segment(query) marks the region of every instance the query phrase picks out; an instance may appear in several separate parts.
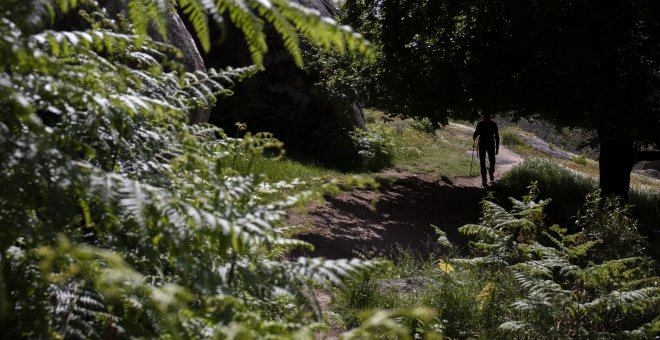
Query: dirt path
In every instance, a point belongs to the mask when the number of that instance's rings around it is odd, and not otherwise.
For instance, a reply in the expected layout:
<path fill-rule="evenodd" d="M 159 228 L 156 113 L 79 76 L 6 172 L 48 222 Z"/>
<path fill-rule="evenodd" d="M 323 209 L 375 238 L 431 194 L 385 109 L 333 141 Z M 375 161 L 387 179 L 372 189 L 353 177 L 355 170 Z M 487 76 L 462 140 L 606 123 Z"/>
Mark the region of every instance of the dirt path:
<path fill-rule="evenodd" d="M 314 245 L 316 250 L 306 255 L 330 258 L 347 258 L 362 254 L 369 258 L 378 257 L 396 258 L 398 248 L 407 248 L 415 251 L 424 258 L 431 252 L 435 251 L 437 236 L 430 224 L 435 225 L 447 233 L 448 239 L 461 250 L 467 245 L 467 239 L 456 230 L 465 224 L 478 222 L 480 215 L 479 201 L 485 196 L 487 189 L 481 187 L 481 179 L 479 173 L 479 162 L 475 155 L 473 172 L 474 176 L 451 179 L 431 174 L 420 174 L 394 169 L 378 174 L 388 179 L 389 184 L 381 186 L 378 194 L 371 191 L 359 190 L 344 192 L 327 200 L 325 204 L 311 208 L 307 214 L 293 214 L 290 218 L 290 223 L 309 226 L 308 231 L 296 236 Z M 501 145 L 495 173 L 496 180 L 522 160 L 520 156 Z M 316 339 L 338 339 L 342 331 L 332 317 L 327 318 L 330 328 L 329 333 L 317 336 Z M 323 311 L 328 311 L 332 297 L 328 292 L 316 291 L 316 297 Z M 375 195 L 378 195 L 375 207 L 371 205 Z"/>
<path fill-rule="evenodd" d="M 374 210 L 372 203 L 375 193 L 370 191 L 360 190 L 345 192 L 327 200 L 325 204 L 313 208 L 306 214 L 291 216 L 291 223 L 309 226 L 308 231 L 296 236 L 315 245 L 316 249 L 307 255 L 331 258 L 355 257 L 357 252 L 370 258 L 382 256 L 395 259 L 397 247 L 409 248 L 424 256 L 433 251 L 437 236 L 430 224 L 434 224 L 447 233 L 448 239 L 460 248 L 465 246 L 467 241 L 464 236 L 458 233 L 457 229 L 465 224 L 478 222 L 480 215 L 479 201 L 485 196 L 486 192 L 481 186 L 478 161 L 475 157 L 472 177 L 449 179 L 430 174 L 417 174 L 394 169 L 381 173 L 381 176 L 391 179 L 392 184 L 381 186 Z M 521 157 L 510 150 L 502 146 L 498 155 L 495 176 L 499 178 L 512 167 L 522 161 Z"/>

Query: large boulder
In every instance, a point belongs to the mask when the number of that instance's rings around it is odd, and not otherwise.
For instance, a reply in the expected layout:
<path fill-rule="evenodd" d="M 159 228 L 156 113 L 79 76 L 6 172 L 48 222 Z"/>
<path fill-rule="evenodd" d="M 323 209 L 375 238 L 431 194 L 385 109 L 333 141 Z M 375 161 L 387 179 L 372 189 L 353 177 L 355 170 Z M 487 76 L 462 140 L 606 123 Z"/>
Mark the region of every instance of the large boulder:
<path fill-rule="evenodd" d="M 357 154 L 348 132 L 357 127 L 364 127 L 364 120 L 361 108 L 356 105 L 342 106 L 314 91 L 314 84 L 320 81 L 318 74 L 298 68 L 284 46 L 282 40 L 272 27 L 267 26 L 266 31 L 269 50 L 264 59 L 265 70 L 235 87 L 235 95 L 221 99 L 212 112 L 210 122 L 233 132 L 235 122 L 247 123 L 248 129 L 252 131 L 268 131 L 284 142 L 289 155 L 300 156 L 326 164 L 348 169 L 352 167 Z M 224 31 L 215 29 L 211 31 L 213 43 L 211 52 L 204 56 L 206 66 L 218 68 L 252 65 L 252 61 L 241 32 L 229 24 Z M 318 10 L 322 15 L 333 16 L 339 13 L 332 0 L 296 0 L 299 4 Z"/>
<path fill-rule="evenodd" d="M 162 42 L 166 42 L 178 48 L 182 52 L 183 56 L 181 61 L 187 72 L 202 71 L 206 70 L 206 66 L 197 46 L 195 39 L 194 39 L 181 16 L 176 12 L 171 12 L 169 20 L 168 36 L 166 40 L 155 27 L 149 27 L 149 34 L 152 39 Z M 99 2 L 106 10 L 111 17 L 116 18 L 119 13 L 126 15 L 127 5 L 121 1 L 111 0 L 103 0 Z M 204 108 L 200 107 L 192 112 L 189 117 L 189 122 L 194 124 L 208 122 L 211 110 L 209 108 Z"/>

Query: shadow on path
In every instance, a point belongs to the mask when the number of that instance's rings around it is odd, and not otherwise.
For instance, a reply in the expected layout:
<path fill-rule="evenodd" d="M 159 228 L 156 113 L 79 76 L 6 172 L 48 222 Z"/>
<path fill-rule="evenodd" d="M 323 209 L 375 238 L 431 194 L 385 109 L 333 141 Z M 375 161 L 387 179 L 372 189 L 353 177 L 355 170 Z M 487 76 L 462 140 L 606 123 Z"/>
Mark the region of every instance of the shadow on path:
<path fill-rule="evenodd" d="M 472 186 L 455 186 L 411 174 L 407 174 L 390 185 L 381 187 L 374 210 L 372 206 L 373 192 L 360 190 L 342 193 L 327 200 L 326 204 L 312 209 L 308 214 L 294 218 L 295 222 L 314 226 L 311 230 L 295 237 L 311 243 L 317 249 L 304 255 L 319 256 L 333 259 L 354 257 L 356 251 L 370 258 L 382 256 L 392 258 L 396 255 L 396 248 L 401 247 L 413 250 L 426 258 L 430 252 L 437 250 L 437 235 L 431 225 L 435 225 L 447 233 L 448 239 L 460 249 L 466 247 L 467 239 L 456 230 L 465 224 L 478 222 L 480 215 L 480 201 L 486 194 L 485 189 Z"/>

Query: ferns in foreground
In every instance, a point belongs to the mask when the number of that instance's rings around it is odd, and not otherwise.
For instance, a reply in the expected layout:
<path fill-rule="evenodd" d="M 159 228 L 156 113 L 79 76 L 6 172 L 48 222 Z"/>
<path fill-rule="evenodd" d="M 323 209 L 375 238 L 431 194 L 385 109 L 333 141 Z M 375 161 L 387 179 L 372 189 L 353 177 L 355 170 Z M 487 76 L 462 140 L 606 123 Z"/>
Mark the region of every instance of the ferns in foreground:
<path fill-rule="evenodd" d="M 274 226 L 281 221 L 286 208 L 311 195 L 306 192 L 275 203 L 255 200 L 259 178 L 235 170 L 236 158 L 248 158 L 280 144 L 266 133 L 234 140 L 212 126 L 186 126 L 187 114 L 199 106 L 213 105 L 217 95 L 229 95 L 232 83 L 251 75 L 257 68 L 187 73 L 169 57 L 179 55 L 175 48 L 143 36 L 144 24 L 110 20 L 94 2 L 66 0 L 18 1 L 0 3 L 0 155 L 0 225 L 0 333 L 4 338 L 28 337 L 106 338 L 129 337 L 213 338 L 235 336 L 297 335 L 311 337 L 318 327 L 315 303 L 310 293 L 316 286 L 341 285 L 343 278 L 372 270 L 380 261 L 305 259 L 275 261 L 268 256 L 271 249 L 310 246 L 302 242 L 279 237 Z M 76 6 L 85 28 L 66 32 L 43 29 L 52 16 Z M 134 21 L 144 17 L 137 12 L 148 11 L 144 18 L 158 21 L 170 2 L 155 2 L 158 7 L 138 8 L 133 0 L 128 4 Z M 279 8 L 304 11 L 283 1 Z M 293 303 L 300 307 L 292 311 L 284 306 Z"/>
<path fill-rule="evenodd" d="M 490 276 L 513 275 L 524 295 L 516 297 L 509 319 L 499 325 L 499 332 L 518 338 L 554 338 L 577 337 L 615 338 L 632 336 L 644 338 L 657 333 L 660 322 L 660 279 L 657 275 L 657 263 L 642 255 L 643 241 L 626 209 L 613 199 L 603 198 L 597 193 L 590 194 L 578 218 L 579 232 L 571 234 L 556 225 L 549 227 L 543 225 L 543 209 L 550 200 L 535 202 L 538 190 L 533 184 L 529 193 L 522 201 L 512 199 L 514 208 L 510 212 L 490 201 L 484 201 L 482 224 L 462 227 L 460 231 L 476 238 L 474 249 L 483 256 L 457 262 L 466 265 L 487 266 Z"/>

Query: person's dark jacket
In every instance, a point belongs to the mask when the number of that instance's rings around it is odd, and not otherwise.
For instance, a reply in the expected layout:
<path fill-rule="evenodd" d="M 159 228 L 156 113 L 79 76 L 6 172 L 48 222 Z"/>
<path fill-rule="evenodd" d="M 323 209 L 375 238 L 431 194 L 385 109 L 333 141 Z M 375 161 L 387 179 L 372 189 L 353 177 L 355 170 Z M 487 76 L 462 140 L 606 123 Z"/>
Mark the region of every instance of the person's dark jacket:
<path fill-rule="evenodd" d="M 497 148 L 499 148 L 500 139 L 499 136 L 497 124 L 494 122 L 489 120 L 487 121 L 481 121 L 479 122 L 473 135 L 473 139 L 479 137 L 480 141 L 479 142 L 481 146 L 493 146 L 493 145 Z"/>

